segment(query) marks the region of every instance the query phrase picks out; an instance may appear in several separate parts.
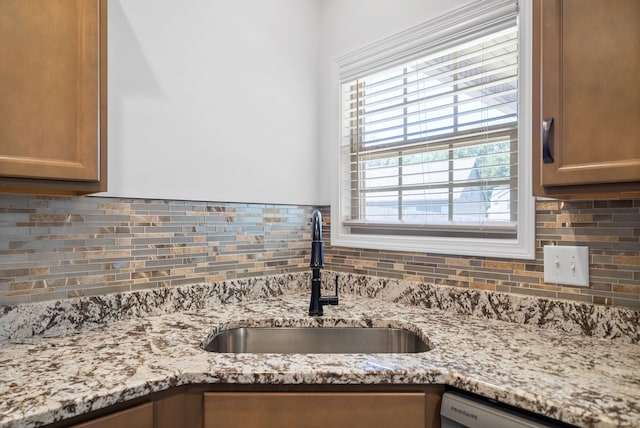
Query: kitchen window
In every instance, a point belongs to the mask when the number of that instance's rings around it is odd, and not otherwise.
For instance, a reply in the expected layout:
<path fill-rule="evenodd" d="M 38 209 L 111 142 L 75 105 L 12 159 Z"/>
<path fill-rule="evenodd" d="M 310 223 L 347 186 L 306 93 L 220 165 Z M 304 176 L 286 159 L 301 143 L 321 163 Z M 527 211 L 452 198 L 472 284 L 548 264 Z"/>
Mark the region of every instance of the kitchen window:
<path fill-rule="evenodd" d="M 530 188 L 530 88 L 530 37 L 522 37 L 529 31 L 528 14 L 519 9 L 531 7 L 527 1 L 493 0 L 471 4 L 424 24 L 338 59 L 340 82 L 340 141 L 338 197 L 332 205 L 332 244 L 357 247 L 505 257 L 533 258 L 533 201 Z"/>

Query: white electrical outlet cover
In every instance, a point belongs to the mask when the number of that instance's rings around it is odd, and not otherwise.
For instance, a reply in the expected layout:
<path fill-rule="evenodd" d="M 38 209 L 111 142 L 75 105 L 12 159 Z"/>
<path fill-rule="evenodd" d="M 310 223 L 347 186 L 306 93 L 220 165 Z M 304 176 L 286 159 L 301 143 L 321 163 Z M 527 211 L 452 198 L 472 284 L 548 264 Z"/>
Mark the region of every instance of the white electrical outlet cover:
<path fill-rule="evenodd" d="M 547 283 L 552 283 L 582 286 L 589 287 L 589 264 L 588 247 L 584 246 L 544 246 L 544 281 Z"/>

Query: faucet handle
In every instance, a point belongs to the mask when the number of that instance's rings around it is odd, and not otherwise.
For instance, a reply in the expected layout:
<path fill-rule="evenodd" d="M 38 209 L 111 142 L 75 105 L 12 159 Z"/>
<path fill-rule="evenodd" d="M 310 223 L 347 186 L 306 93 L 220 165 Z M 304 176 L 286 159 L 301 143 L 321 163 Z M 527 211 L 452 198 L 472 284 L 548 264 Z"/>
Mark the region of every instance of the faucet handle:
<path fill-rule="evenodd" d="M 335 295 L 331 296 L 322 297 L 321 299 L 323 299 L 324 303 L 328 305 L 338 305 L 339 301 L 338 290 L 338 282 L 339 278 L 337 274 L 336 276 L 335 285 Z"/>

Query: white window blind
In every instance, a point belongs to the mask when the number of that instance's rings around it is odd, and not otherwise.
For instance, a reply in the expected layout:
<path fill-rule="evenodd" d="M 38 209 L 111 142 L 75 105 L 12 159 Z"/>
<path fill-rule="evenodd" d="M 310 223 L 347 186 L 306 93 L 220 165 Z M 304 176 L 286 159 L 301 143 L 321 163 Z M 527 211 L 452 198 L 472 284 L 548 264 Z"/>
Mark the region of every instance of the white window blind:
<path fill-rule="evenodd" d="M 412 48 L 404 57 L 395 50 L 392 58 L 379 57 L 371 67 L 345 68 L 341 84 L 340 202 L 341 227 L 348 229 L 350 234 L 468 237 L 490 237 L 498 239 L 513 239 L 517 238 L 518 208 L 519 39 L 516 2 L 502 1 L 478 14 L 460 29 L 451 23 L 444 25 L 440 37 L 431 37 L 423 47 Z"/>

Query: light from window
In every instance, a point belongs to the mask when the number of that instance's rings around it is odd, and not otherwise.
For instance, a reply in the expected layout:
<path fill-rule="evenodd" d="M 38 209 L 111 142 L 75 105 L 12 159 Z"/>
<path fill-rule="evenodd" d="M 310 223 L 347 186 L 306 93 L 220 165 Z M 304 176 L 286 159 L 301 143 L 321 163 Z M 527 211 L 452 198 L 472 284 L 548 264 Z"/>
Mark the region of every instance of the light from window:
<path fill-rule="evenodd" d="M 457 224 L 492 224 L 494 232 L 514 233 L 517 211 L 512 208 L 517 205 L 518 143 L 518 31 L 516 25 L 472 41 L 369 75 L 342 84 L 342 101 L 343 139 L 342 150 L 344 186 L 350 197 L 346 202 L 350 208 L 345 223 L 361 233 L 386 229 L 393 225 L 414 225 L 433 226 L 433 231 Z M 422 233 L 428 233 L 429 227 L 425 227 Z"/>

